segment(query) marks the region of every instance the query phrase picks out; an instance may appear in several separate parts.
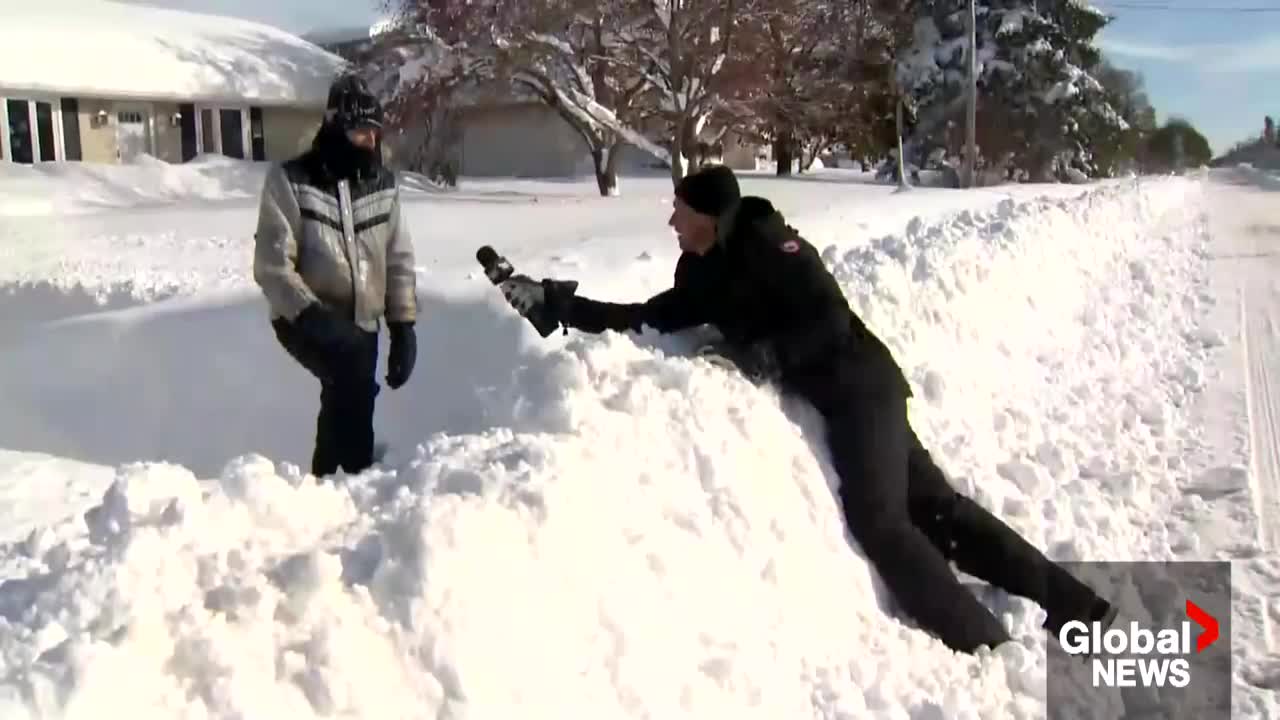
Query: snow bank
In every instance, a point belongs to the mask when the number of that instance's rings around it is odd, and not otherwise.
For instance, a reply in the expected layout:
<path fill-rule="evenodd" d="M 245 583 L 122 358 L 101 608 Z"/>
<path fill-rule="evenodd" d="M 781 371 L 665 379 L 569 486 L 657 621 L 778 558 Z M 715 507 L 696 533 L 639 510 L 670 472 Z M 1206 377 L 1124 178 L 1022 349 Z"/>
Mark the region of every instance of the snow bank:
<path fill-rule="evenodd" d="M 10 90 L 87 97 L 227 101 L 324 107 L 330 82 L 345 62 L 342 58 L 272 26 L 229 17 L 164 9 L 148 5 L 102 0 L 46 0 L 34 3 L 7 2 L 0 32 L 0 85 Z M 74 46 L 75 53 L 49 53 L 48 48 Z"/>
<path fill-rule="evenodd" d="M 1213 171 L 1214 176 L 1229 182 L 1237 184 L 1249 184 L 1264 190 L 1280 190 L 1280 171 L 1264 168 L 1260 168 L 1248 163 L 1241 163 L 1233 168 Z"/>
<path fill-rule="evenodd" d="M 259 295 L 251 277 L 252 237 L 265 164 L 204 155 L 190 163 L 174 165 L 148 158 L 132 166 L 62 163 L 31 166 L 0 165 L 0 301 L 6 310 L 0 322 L 0 339 L 54 320 L 202 293 L 242 290 L 252 297 Z M 431 288 L 474 271 L 474 251 L 479 242 L 495 243 L 530 271 L 571 273 L 590 284 L 592 276 L 611 277 L 613 267 L 647 257 L 649 270 L 626 274 L 645 283 L 633 292 L 645 292 L 670 279 L 666 263 L 676 251 L 667 226 L 671 188 L 668 176 L 627 178 L 625 198 L 600 198 L 593 178 L 553 180 L 469 180 L 464 189 L 444 191 L 414 173 L 402 174 L 405 218 L 415 242 L 422 283 Z M 1010 197 L 1075 197 L 1081 190 L 1060 185 L 1021 186 L 960 193 L 920 189 L 909 197 L 865 182 L 863 173 L 824 171 L 791 181 L 749 172 L 741 177 L 745 191 L 766 194 L 793 219 L 838 208 L 845 216 L 842 242 L 857 242 L 870 234 L 899 228 L 913 217 L 933 217 L 962 207 L 992 205 Z M 246 331 L 254 335 L 262 330 L 255 317 Z"/>
<path fill-rule="evenodd" d="M 269 163 L 236 159 L 214 154 L 204 154 L 184 163 L 169 163 L 145 154 L 128 164 L 73 162 L 40 163 L 29 165 L 6 163 L 0 166 L 0 217 L 64 216 L 199 203 L 257 203 Z M 440 186 L 415 173 L 401 173 L 402 188 L 408 197 L 418 197 L 424 194 L 448 194 Z"/>
<path fill-rule="evenodd" d="M 642 717 L 1042 717 L 1044 658 L 1039 611 L 1018 600 L 987 598 L 1023 642 L 993 656 L 961 657 L 896 619 L 861 556 L 846 544 L 831 490 L 835 482 L 808 410 L 681 355 L 681 340 L 610 335 L 541 341 L 475 286 L 480 297 L 454 287 L 429 306 L 420 371 L 409 391 L 388 397 L 391 425 L 417 431 L 394 464 L 335 485 L 319 485 L 290 465 L 243 453 L 209 480 L 168 464 L 123 464 L 100 504 L 84 513 L 79 538 L 28 543 L 31 567 L 0 585 L 0 649 L 5 717 L 91 717 L 104 707 L 128 717 Z M 899 353 L 918 390 L 912 416 L 922 437 L 957 481 L 1058 557 L 1169 558 L 1175 540 L 1164 526 L 1189 428 L 1177 409 L 1201 386 L 1200 367 L 1214 340 L 1190 333 L 1203 298 L 1190 278 L 1205 268 L 1197 182 L 1177 178 L 1094 189 L 1081 199 L 1012 202 L 864 243 L 849 242 L 846 210 L 810 216 L 800 225 L 825 252 L 855 305 Z M 121 322 L 64 324 L 62 345 L 14 348 L 0 358 L 1 395 L 41 423 L 32 393 L 63 392 L 42 401 L 92 407 L 112 424 L 150 433 L 149 415 L 189 424 L 161 441 L 227 432 L 225 408 L 238 403 L 245 432 L 285 369 L 260 329 L 236 333 L 249 311 L 170 302 L 165 313 L 126 311 Z M 58 382 L 94 371 L 94 361 L 67 357 L 85 347 L 117 374 L 124 358 L 141 363 L 136 377 L 105 375 L 60 389 Z M 79 393 L 108 381 L 140 394 L 133 413 Z M 295 406 L 268 419 L 305 436 L 311 418 Z M 619 266 L 592 284 L 640 284 Z M 213 339 L 174 356 L 195 327 Z M 171 412 L 155 414 L 150 404 L 168 393 Z M 22 430 L 6 416 L 0 439 Z M 160 366 L 155 384 L 133 383 Z"/>
<path fill-rule="evenodd" d="M 171 164 L 144 154 L 135 163 L 119 165 L 77 162 L 38 163 L 33 165 L 0 163 L 0 216 L 35 216 L 81 214 L 111 209 L 135 208 L 173 203 L 177 201 L 196 201 L 257 200 L 268 164 L 234 159 L 218 155 L 202 155 L 185 164 Z"/>
<path fill-rule="evenodd" d="M 0 225 L 0 354 L 0 392 L 7 402 L 0 414 L 0 447 L 41 452 L 111 465 L 142 459 L 173 461 L 205 477 L 216 475 L 229 458 L 249 451 L 298 462 L 308 457 L 315 409 L 315 389 L 276 345 L 267 324 L 265 304 L 250 275 L 256 205 L 237 202 L 212 208 L 180 203 L 170 207 L 50 220 L 44 217 L 14 218 Z M 470 432 L 492 427 L 472 388 L 501 387 L 510 380 L 510 355 L 519 352 L 522 328 L 477 271 L 473 251 L 481 241 L 494 243 L 526 272 L 578 279 L 585 294 L 616 299 L 644 297 L 669 285 L 677 249 L 668 227 L 670 180 L 664 177 L 634 180 L 625 199 L 599 197 L 592 182 L 481 183 L 464 193 L 413 194 L 405 210 L 418 250 L 421 319 L 419 325 L 422 373 L 403 391 L 380 397 L 379 429 L 392 442 L 410 448 L 434 431 Z M 961 193 L 921 189 L 896 196 L 890 188 L 845 182 L 848 173 L 830 172 L 791 182 L 760 176 L 743 177 L 744 189 L 771 197 L 821 245 L 857 246 L 871 236 L 969 205 L 998 205 L 1013 193 L 996 189 Z M 448 387 L 419 384 L 443 368 L 451 368 Z M 1021 191 L 1080 195 L 1079 188 L 1015 188 Z M 103 415 L 130 419 L 104 427 L 97 419 Z"/>

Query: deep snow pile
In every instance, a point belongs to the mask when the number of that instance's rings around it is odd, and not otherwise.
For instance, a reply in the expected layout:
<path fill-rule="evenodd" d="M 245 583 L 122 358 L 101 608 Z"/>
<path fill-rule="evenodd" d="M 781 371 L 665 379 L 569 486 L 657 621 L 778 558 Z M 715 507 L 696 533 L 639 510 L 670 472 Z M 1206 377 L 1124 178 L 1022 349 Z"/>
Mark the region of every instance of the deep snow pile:
<path fill-rule="evenodd" d="M 232 200 L 257 200 L 268 164 L 228 158 L 220 155 L 202 155 L 184 164 L 172 164 L 144 155 L 132 163 L 117 165 L 86 163 L 39 163 L 32 165 L 6 163 L 0 166 L 0 183 L 5 190 L 0 195 L 0 216 L 34 216 L 79 214 L 168 203 L 177 200 L 217 201 Z"/>
<path fill-rule="evenodd" d="M 22 719 L 21 705 L 53 717 L 96 717 L 104 706 L 123 717 L 599 717 L 1042 717 L 1045 656 L 1039 611 L 1018 600 L 991 598 L 1023 643 L 992 656 L 960 657 L 895 618 L 861 556 L 847 545 L 831 492 L 834 480 L 809 412 L 680 354 L 680 342 L 612 335 L 559 339 L 499 356 L 509 364 L 471 394 L 490 430 L 433 434 L 410 460 L 333 487 L 257 455 L 237 457 L 215 481 L 163 464 L 123 466 L 99 505 L 19 544 L 25 559 L 0 589 L 0 657 L 8 701 L 0 715 Z M 860 245 L 847 242 L 841 214 L 812 215 L 796 223 L 822 249 L 863 317 L 896 349 L 918 389 L 912 410 L 918 433 L 961 484 L 1059 558 L 1168 558 L 1181 540 L 1163 509 L 1172 501 L 1189 428 L 1180 409 L 1203 383 L 1200 369 L 1215 340 L 1192 333 L 1203 298 L 1191 280 L 1206 263 L 1196 180 L 1168 179 L 1094 189 L 1084 199 L 1011 202 Z M 497 309 L 469 315 L 462 339 L 528 329 Z M 429 414 L 434 393 L 457 393 L 453 367 L 427 364 L 416 402 Z M 598 287 L 637 284 L 618 266 L 614 276 L 592 276 Z"/>

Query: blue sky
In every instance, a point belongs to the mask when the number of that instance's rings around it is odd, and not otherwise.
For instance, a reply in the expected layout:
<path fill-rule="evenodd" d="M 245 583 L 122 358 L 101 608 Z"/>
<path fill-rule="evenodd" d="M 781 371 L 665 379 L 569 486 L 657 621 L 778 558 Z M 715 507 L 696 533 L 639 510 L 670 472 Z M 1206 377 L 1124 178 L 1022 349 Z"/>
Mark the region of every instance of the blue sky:
<path fill-rule="evenodd" d="M 1099 44 L 1117 66 L 1141 72 L 1149 95 L 1161 121 L 1174 114 L 1186 117 L 1207 137 L 1215 154 L 1220 154 L 1238 141 L 1261 134 L 1266 114 L 1280 121 L 1280 4 L 1275 0 L 1093 0 L 1094 5 L 1117 18 L 1100 35 Z M 1272 12 L 1234 12 L 1231 8 L 1273 8 Z M 1136 5 L 1167 9 L 1131 9 Z"/>
<path fill-rule="evenodd" d="M 1099 43 L 1117 65 L 1141 72 L 1161 122 L 1171 115 L 1187 117 L 1208 139 L 1216 155 L 1236 142 L 1261 132 L 1264 116 L 1271 113 L 1280 122 L 1280 98 L 1268 100 L 1280 90 L 1280 3 L 1275 0 L 1093 0 L 1095 6 L 1117 17 L 1101 35 Z M 313 30 L 369 24 L 380 15 L 381 0 L 137 0 L 161 6 L 230 15 L 269 23 L 300 34 Z M 1250 13 L 1233 12 L 1230 8 L 1273 7 L 1276 12 Z"/>

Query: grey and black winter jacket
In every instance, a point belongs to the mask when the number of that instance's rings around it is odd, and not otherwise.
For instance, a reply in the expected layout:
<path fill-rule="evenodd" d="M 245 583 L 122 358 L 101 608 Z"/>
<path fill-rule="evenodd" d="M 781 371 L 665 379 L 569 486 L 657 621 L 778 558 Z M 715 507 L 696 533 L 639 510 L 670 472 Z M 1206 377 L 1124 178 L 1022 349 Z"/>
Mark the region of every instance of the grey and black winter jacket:
<path fill-rule="evenodd" d="M 380 166 L 368 176 L 350 180 L 328 176 L 314 150 L 271 168 L 265 179 L 255 237 L 254 277 L 267 298 L 271 317 L 293 321 L 308 305 L 317 301 L 368 331 L 377 331 L 380 320 L 411 323 L 416 320 L 416 287 L 414 251 L 409 233 L 402 222 L 399 190 L 394 173 Z"/>

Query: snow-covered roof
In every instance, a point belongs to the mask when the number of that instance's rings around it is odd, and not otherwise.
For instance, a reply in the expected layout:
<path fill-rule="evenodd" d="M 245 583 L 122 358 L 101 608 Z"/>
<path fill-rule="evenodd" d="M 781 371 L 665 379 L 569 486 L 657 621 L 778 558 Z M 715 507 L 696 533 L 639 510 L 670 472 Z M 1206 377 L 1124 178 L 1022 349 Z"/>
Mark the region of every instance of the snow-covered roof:
<path fill-rule="evenodd" d="M 24 91 L 78 96 L 199 101 L 248 101 L 263 105 L 323 106 L 330 82 L 345 60 L 279 28 L 240 19 L 101 0 L 37 0 L 28 2 L 5 2 L 0 25 L 0 95 Z"/>

